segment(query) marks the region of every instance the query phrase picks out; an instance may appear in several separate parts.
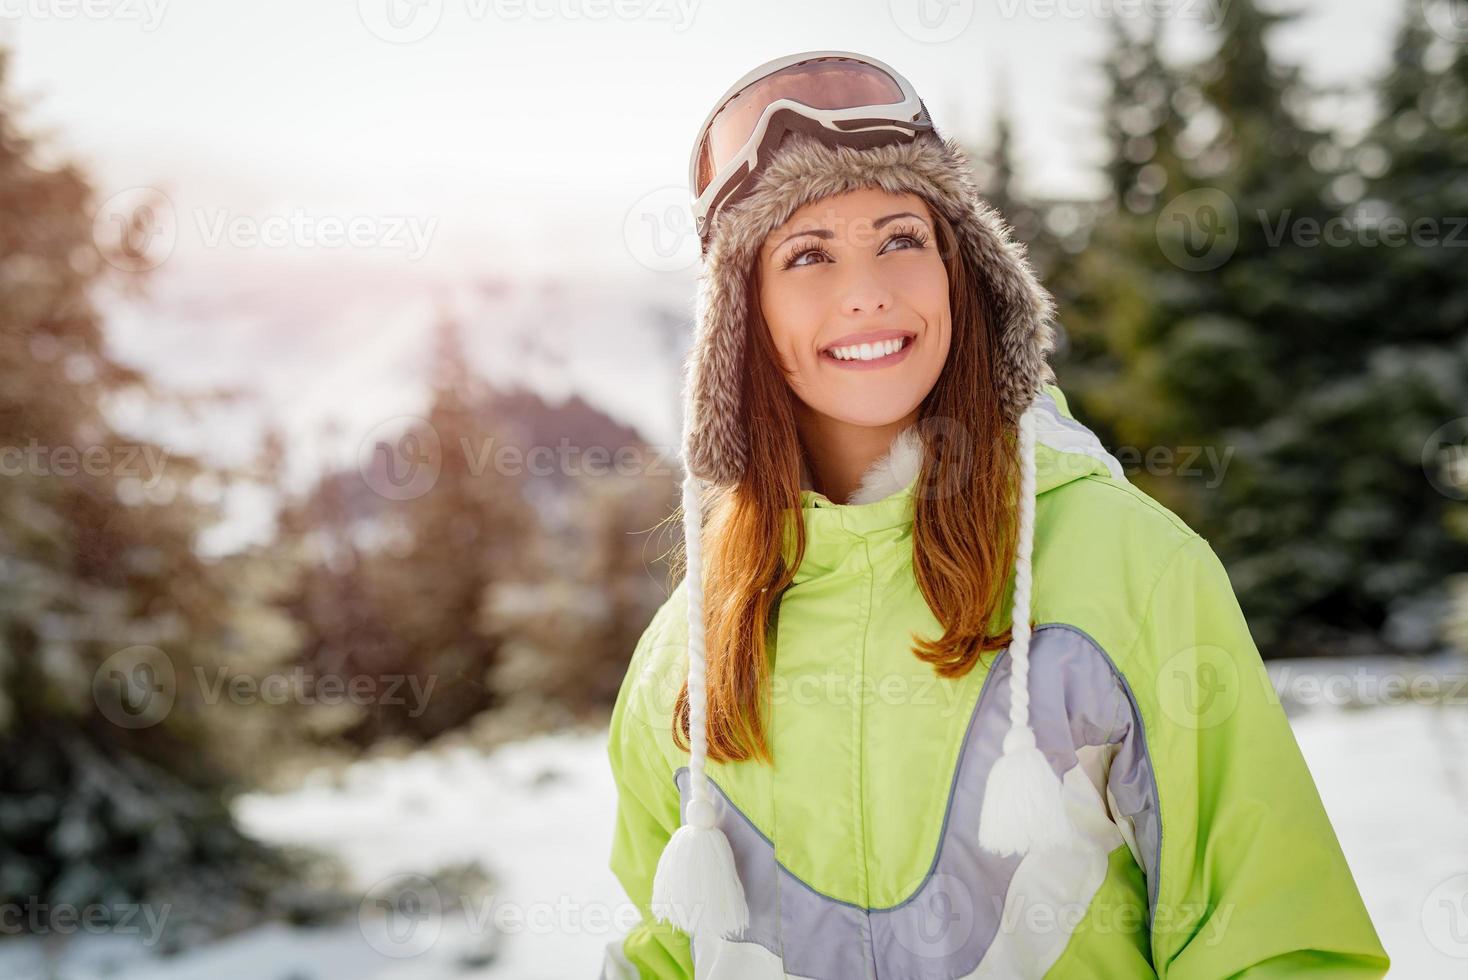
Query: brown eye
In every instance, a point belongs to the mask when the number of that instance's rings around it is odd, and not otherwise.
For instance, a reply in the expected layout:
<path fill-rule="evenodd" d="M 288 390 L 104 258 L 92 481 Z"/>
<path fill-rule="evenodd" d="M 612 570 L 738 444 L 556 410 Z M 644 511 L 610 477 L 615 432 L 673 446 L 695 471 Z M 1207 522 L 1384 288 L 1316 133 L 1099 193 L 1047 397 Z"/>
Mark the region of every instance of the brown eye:
<path fill-rule="evenodd" d="M 910 243 L 907 247 L 899 250 L 921 249 L 927 246 L 929 238 L 919 227 L 902 227 L 895 230 L 884 245 L 883 253 L 887 251 L 886 246 L 895 241 L 904 240 Z"/>
<path fill-rule="evenodd" d="M 799 262 L 805 256 L 813 254 L 819 254 L 826 260 L 830 259 L 829 253 L 817 246 L 798 248 L 791 253 L 781 266 L 782 271 L 793 267 L 814 264 Z"/>

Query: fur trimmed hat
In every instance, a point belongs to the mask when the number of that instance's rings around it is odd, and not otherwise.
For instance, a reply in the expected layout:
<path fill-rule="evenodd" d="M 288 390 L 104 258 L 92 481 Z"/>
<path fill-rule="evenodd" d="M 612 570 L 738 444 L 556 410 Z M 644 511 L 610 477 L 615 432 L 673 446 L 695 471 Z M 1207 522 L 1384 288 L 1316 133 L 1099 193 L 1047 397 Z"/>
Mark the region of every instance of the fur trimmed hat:
<path fill-rule="evenodd" d="M 1017 427 L 1020 457 L 1019 518 L 1012 614 L 1010 726 L 1000 759 L 989 776 L 977 834 L 980 845 L 1001 855 L 1065 844 L 1072 832 L 1061 799 L 1060 782 L 1036 742 L 1028 721 L 1028 658 L 1035 481 L 1035 397 L 1054 378 L 1046 358 L 1054 346 L 1054 302 L 1028 264 L 1025 245 L 1014 241 L 1003 217 L 978 194 L 966 156 L 957 143 L 933 130 L 906 141 L 865 148 L 828 144 L 801 131 L 791 131 L 758 170 L 750 193 L 716 214 L 700 272 L 695 333 L 684 376 L 683 511 L 686 557 L 690 793 L 682 822 L 663 852 L 653 881 L 653 914 L 692 934 L 721 937 L 747 928 L 748 911 L 728 840 L 717 826 L 704 772 L 707 746 L 705 624 L 703 606 L 701 483 L 729 487 L 741 481 L 748 456 L 746 435 L 740 424 L 751 274 L 764 238 L 807 203 L 865 187 L 917 194 L 952 223 L 970 280 L 985 292 L 1001 369 L 1000 407 L 1006 420 Z"/>
<path fill-rule="evenodd" d="M 863 149 L 828 145 L 804 133 L 792 132 L 760 173 L 749 196 L 715 215 L 712 236 L 699 276 L 696 333 L 685 377 L 685 461 L 689 471 L 711 485 L 728 486 L 740 481 L 746 458 L 745 436 L 739 426 L 750 278 L 755 260 L 767 235 L 800 208 L 818 199 L 866 187 L 919 194 L 953 224 L 970 277 L 987 290 L 998 336 L 1002 409 L 1009 423 L 1016 423 L 1040 385 L 1054 381 L 1046 357 L 1053 348 L 1054 301 L 1029 268 L 1024 244 L 1013 241 L 1003 216 L 978 195 L 965 153 L 954 140 L 927 132 L 908 142 Z"/>

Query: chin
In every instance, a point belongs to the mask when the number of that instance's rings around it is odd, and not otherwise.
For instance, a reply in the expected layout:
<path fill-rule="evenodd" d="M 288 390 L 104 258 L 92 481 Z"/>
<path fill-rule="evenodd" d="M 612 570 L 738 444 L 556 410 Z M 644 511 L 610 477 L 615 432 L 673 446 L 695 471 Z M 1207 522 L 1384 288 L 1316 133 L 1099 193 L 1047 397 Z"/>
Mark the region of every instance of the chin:
<path fill-rule="evenodd" d="M 921 396 L 912 398 L 881 399 L 875 402 L 870 398 L 860 399 L 841 398 L 824 401 L 820 404 L 810 406 L 813 411 L 830 419 L 851 425 L 877 427 L 890 425 L 910 415 L 922 400 Z"/>

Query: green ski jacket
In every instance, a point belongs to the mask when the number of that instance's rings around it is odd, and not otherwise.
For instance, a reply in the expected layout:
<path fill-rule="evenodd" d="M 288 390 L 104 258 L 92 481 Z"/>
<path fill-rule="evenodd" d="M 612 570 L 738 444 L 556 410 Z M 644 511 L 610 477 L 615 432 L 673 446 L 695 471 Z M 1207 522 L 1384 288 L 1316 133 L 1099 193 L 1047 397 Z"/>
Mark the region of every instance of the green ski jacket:
<path fill-rule="evenodd" d="M 1220 561 L 1204 538 L 1131 484 L 1091 432 L 1072 417 L 1059 387 L 1044 387 L 1048 421 L 1037 433 L 1029 722 L 1061 782 L 1065 805 L 1078 833 L 1072 846 L 1001 858 L 978 847 L 976 829 L 985 783 L 1008 727 L 1008 651 L 992 653 L 963 678 L 943 679 L 911 654 L 909 633 L 941 634 L 911 570 L 914 483 L 876 502 L 841 505 L 808 488 L 800 496 L 808 550 L 770 625 L 771 683 L 766 726 L 775 762 L 708 763 L 719 827 L 728 835 L 749 907 L 749 929 L 708 947 L 651 915 L 652 884 L 660 852 L 681 821 L 688 794 L 687 755 L 672 740 L 672 707 L 687 671 L 685 591 L 678 588 L 657 612 L 636 647 L 612 714 L 607 751 L 618 792 L 610 865 L 643 919 L 606 948 L 604 979 L 952 980 L 983 977 L 1162 977 L 1177 980 L 1314 976 L 1378 978 L 1389 963 Z"/>

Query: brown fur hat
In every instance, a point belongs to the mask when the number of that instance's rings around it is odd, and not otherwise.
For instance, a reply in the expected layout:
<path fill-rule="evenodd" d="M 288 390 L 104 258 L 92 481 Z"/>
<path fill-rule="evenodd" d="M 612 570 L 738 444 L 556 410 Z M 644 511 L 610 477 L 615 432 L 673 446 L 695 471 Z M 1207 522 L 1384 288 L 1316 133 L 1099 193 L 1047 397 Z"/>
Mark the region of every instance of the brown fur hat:
<path fill-rule="evenodd" d="M 997 321 L 1002 409 L 1007 421 L 1015 424 L 1042 384 L 1055 381 L 1046 357 L 1054 347 L 1054 301 L 1030 268 L 1024 243 L 1014 241 L 1004 217 L 978 195 L 965 153 L 954 140 L 930 131 L 909 142 L 862 149 L 828 145 L 802 132 L 791 132 L 758 175 L 751 193 L 717 214 L 699 277 L 695 338 L 684 369 L 684 459 L 687 470 L 711 485 L 728 486 L 740 482 L 747 455 L 740 405 L 745 359 L 750 274 L 765 237 L 801 207 L 821 198 L 865 187 L 918 194 L 952 223 L 971 279 L 987 292 L 987 306 Z"/>

